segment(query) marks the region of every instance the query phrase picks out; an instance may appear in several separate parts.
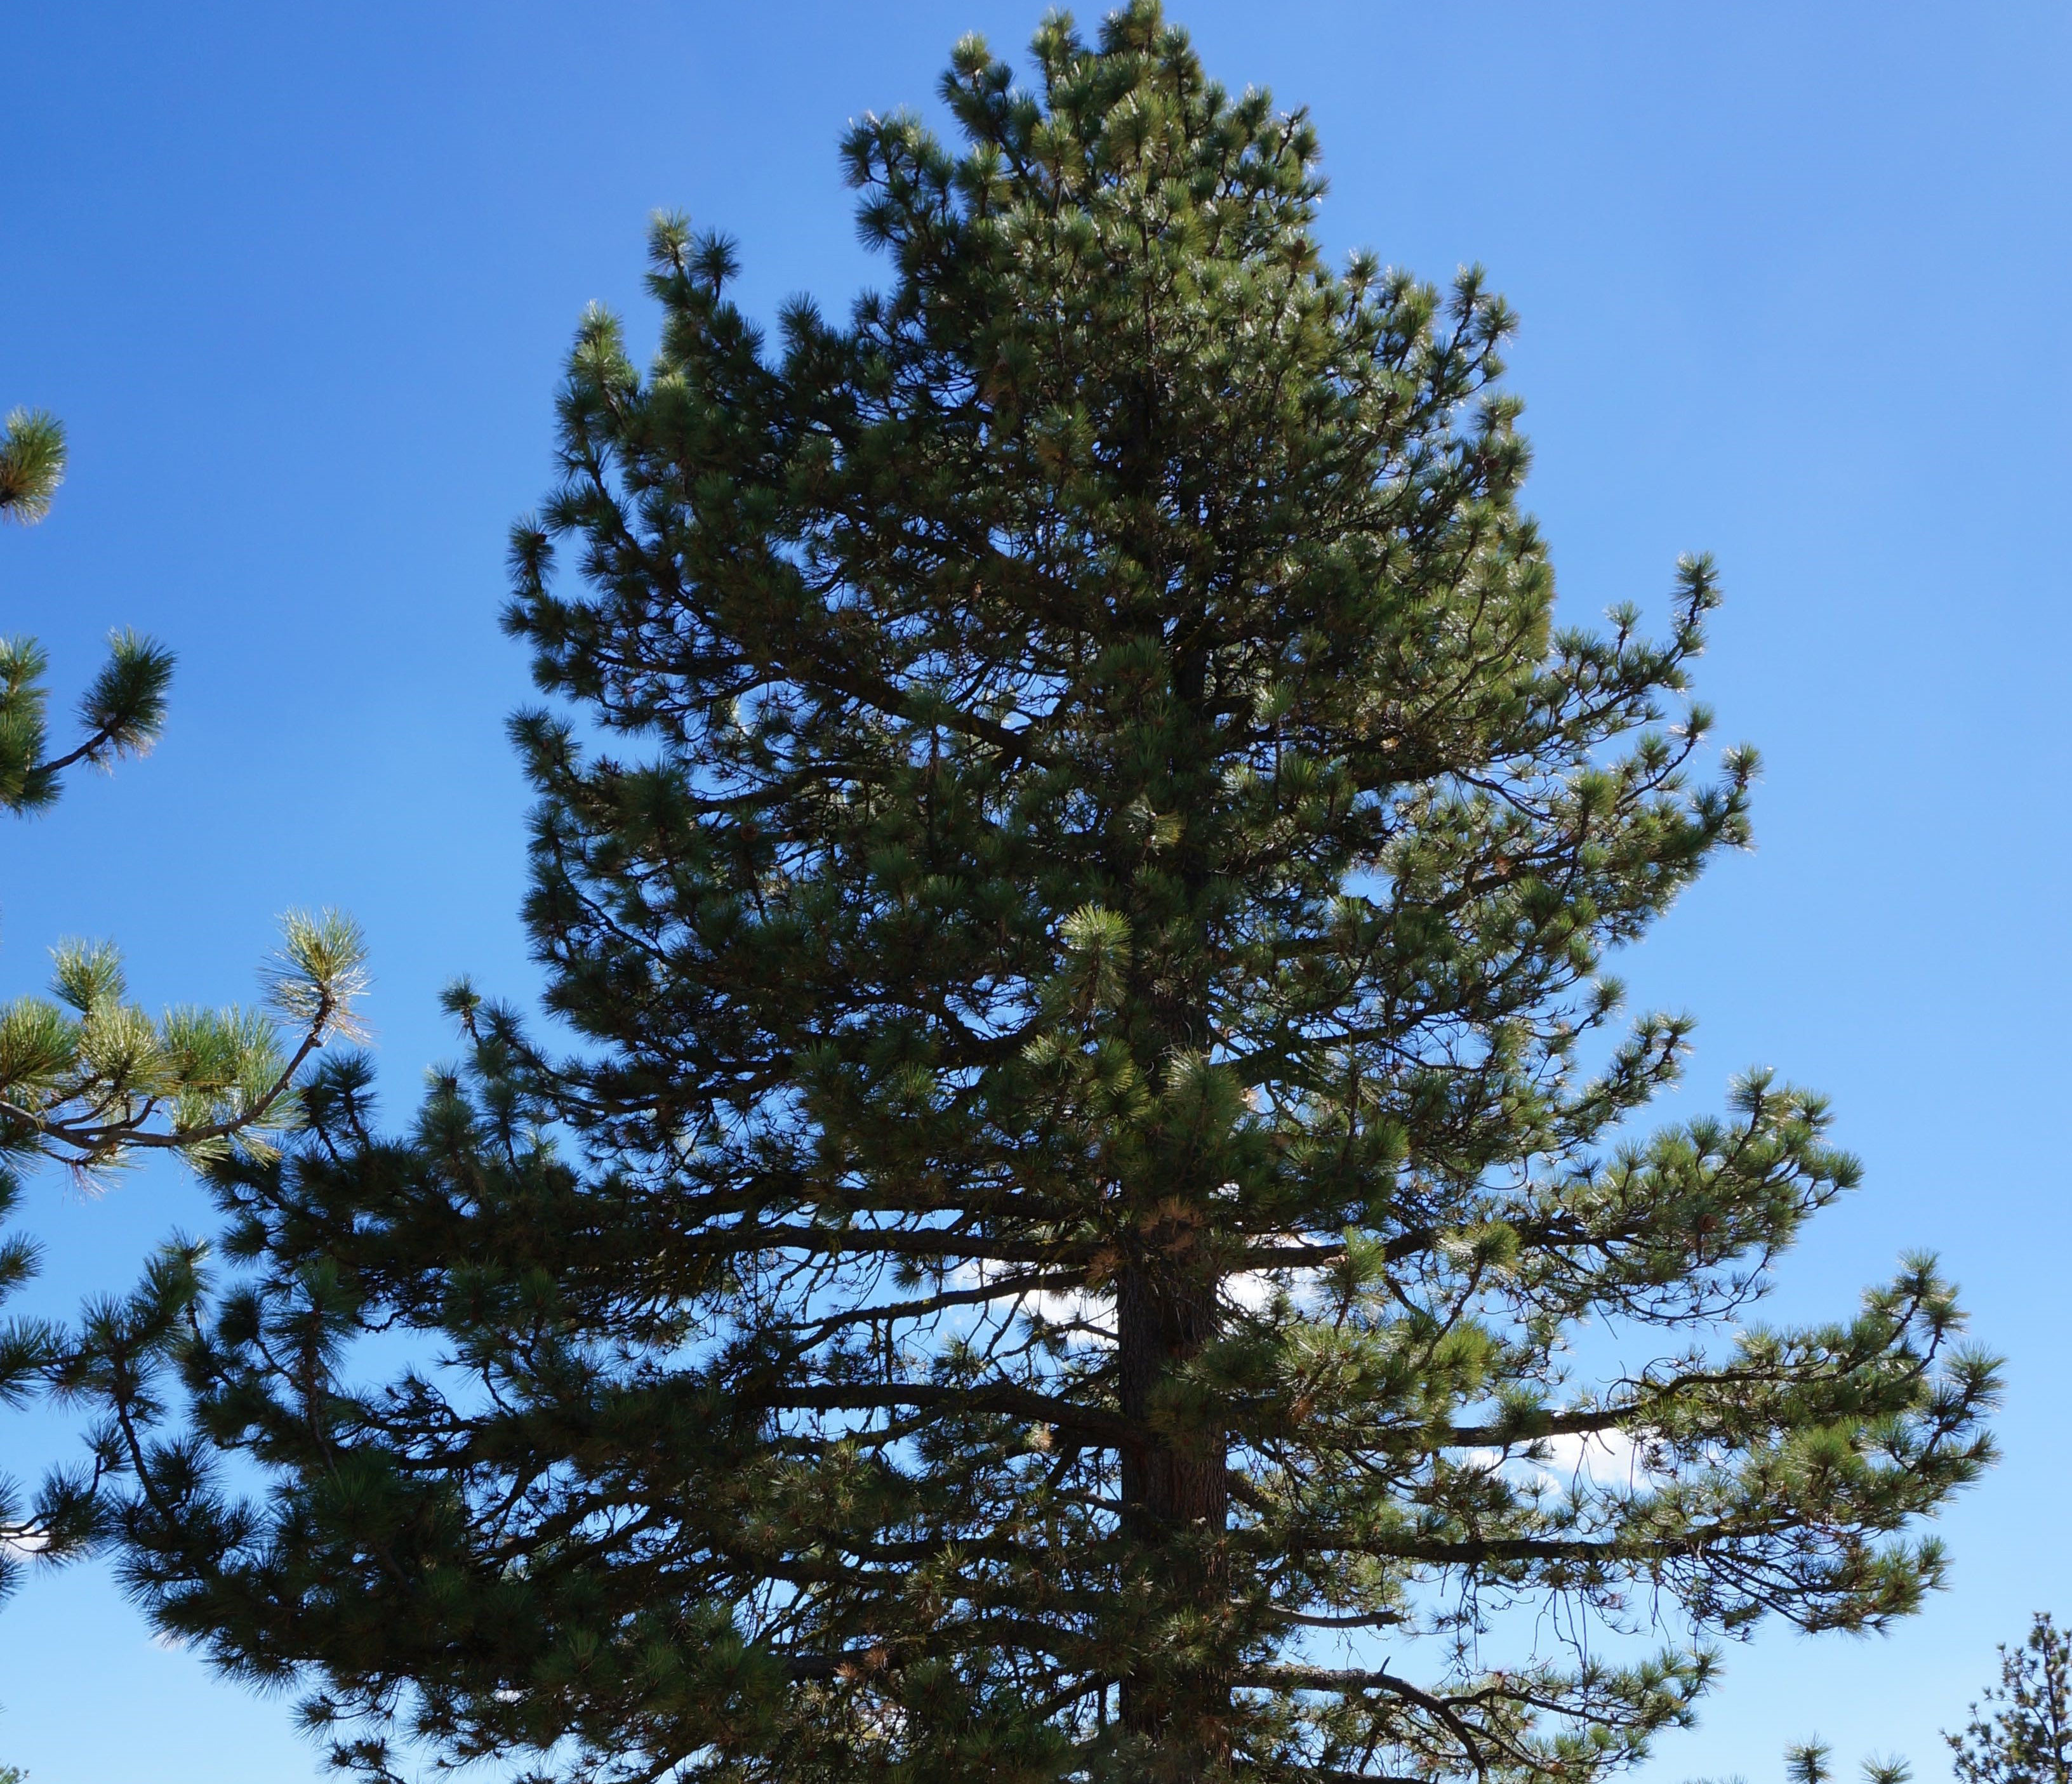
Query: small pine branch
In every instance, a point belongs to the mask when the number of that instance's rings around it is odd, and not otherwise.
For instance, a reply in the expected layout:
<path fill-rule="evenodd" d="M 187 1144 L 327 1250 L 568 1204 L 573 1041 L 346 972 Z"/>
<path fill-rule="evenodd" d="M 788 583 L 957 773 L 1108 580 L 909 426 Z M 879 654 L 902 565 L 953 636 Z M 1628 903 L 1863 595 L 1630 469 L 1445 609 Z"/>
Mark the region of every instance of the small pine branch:
<path fill-rule="evenodd" d="M 149 638 L 127 629 L 110 634 L 109 657 L 80 701 L 79 717 L 84 735 L 62 754 L 49 755 L 45 654 L 33 639 L 0 639 L 0 808 L 21 816 L 47 808 L 59 798 L 65 771 L 76 767 L 110 767 L 118 758 L 147 754 L 162 730 L 175 660 L 172 652 Z"/>
<path fill-rule="evenodd" d="M 68 458 L 63 425 L 47 411 L 18 408 L 10 413 L 0 433 L 0 518 L 29 525 L 45 517 L 56 491 L 64 479 Z"/>
<path fill-rule="evenodd" d="M 364 942 L 357 927 L 339 912 L 291 913 L 282 919 L 283 946 L 262 976 L 269 1014 L 232 1008 L 216 1012 L 178 1007 L 154 1017 L 128 1000 L 120 955 L 110 943 L 67 943 L 55 951 L 51 999 L 23 997 L 0 1008 L 0 1153 L 52 1160 L 87 1182 L 148 1151 L 174 1151 L 198 1163 L 224 1157 L 233 1146 L 268 1151 L 300 1122 L 296 1079 L 310 1058 L 334 1038 L 364 1038 L 356 1004 L 367 986 Z"/>

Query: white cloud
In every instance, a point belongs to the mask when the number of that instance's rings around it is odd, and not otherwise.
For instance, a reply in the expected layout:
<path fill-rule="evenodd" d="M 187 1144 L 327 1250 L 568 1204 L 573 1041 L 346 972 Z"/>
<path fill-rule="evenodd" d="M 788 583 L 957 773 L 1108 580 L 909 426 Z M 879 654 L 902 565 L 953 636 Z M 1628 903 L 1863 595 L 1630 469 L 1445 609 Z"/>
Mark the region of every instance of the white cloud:
<path fill-rule="evenodd" d="M 1544 1440 L 1549 1458 L 1538 1466 L 1566 1480 L 1580 1477 L 1605 1486 L 1637 1484 L 1648 1473 L 1640 1441 L 1625 1432 L 1614 1429 L 1597 1433 L 1559 1435 Z"/>
<path fill-rule="evenodd" d="M 1233 1302 L 1248 1312 L 1257 1313 L 1266 1308 L 1273 1298 L 1277 1285 L 1272 1277 L 1263 1272 L 1248 1270 L 1223 1279 L 1223 1291 Z"/>
<path fill-rule="evenodd" d="M 1520 1486 L 1542 1480 L 1565 1489 L 1587 1486 L 1626 1488 L 1643 1486 L 1652 1476 L 1645 1458 L 1645 1437 L 1615 1429 L 1585 1433 L 1562 1433 L 1540 1440 L 1540 1460 L 1525 1454 L 1522 1445 L 1508 1453 L 1491 1447 L 1470 1450 L 1463 1457 L 1464 1465 L 1487 1473 L 1509 1470 L 1512 1479 Z"/>

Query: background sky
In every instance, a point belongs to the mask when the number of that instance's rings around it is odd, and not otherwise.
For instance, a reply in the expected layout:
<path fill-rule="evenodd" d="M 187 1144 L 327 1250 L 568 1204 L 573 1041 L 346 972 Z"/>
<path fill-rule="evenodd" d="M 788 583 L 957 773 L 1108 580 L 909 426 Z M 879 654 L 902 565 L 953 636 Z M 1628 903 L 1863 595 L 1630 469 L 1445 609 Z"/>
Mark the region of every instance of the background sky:
<path fill-rule="evenodd" d="M 1634 598 L 1659 616 L 1679 550 L 1715 551 L 1729 591 L 1699 690 L 1766 758 L 1754 853 L 1721 864 L 1624 967 L 1638 1004 L 1694 1009 L 1703 1021 L 1685 1109 L 1716 1102 L 1730 1073 L 1759 1061 L 1831 1091 L 1868 1186 L 1819 1221 L 1784 1269 L 1778 1317 L 1838 1315 L 1908 1247 L 1939 1250 L 2008 1372 L 2004 1465 L 1946 1519 L 1955 1586 L 1896 1635 L 1860 1642 L 1770 1630 L 1736 1651 L 1697 1731 L 1664 1739 L 1646 1778 L 1779 1777 L 1781 1745 L 1817 1729 L 1848 1765 L 1872 1748 L 1947 1774 L 1941 1741 L 2036 1608 L 2072 1614 L 2072 1371 L 2066 1369 L 2067 768 L 2067 193 L 2072 13 L 2060 5 L 1408 6 L 1204 0 L 1179 6 L 1214 76 L 1314 110 L 1332 182 L 1323 236 L 1438 279 L 1479 260 L 1523 318 L 1511 365 L 1537 454 L 1529 491 L 1575 616 Z M 454 973 L 521 997 L 536 983 L 517 927 L 524 796 L 500 722 L 530 693 L 522 656 L 496 631 L 505 528 L 545 489 L 557 364 L 583 303 L 602 298 L 652 340 L 639 281 L 648 214 L 677 207 L 738 238 L 751 312 L 809 290 L 834 311 L 878 272 L 857 243 L 834 149 L 846 119 L 906 104 L 928 109 L 951 42 L 972 27 L 1019 55 L 1038 10 L 991 0 L 861 4 L 103 5 L 10 5 L 0 27 L 0 402 L 51 408 L 70 427 L 74 470 L 44 525 L 0 535 L 0 627 L 41 637 L 68 703 L 116 624 L 150 630 L 179 652 L 171 725 L 154 757 L 74 786 L 54 815 L 0 829 L 0 995 L 36 989 L 60 935 L 118 936 L 146 1001 L 245 997 L 283 907 L 339 903 L 366 926 L 391 1112 L 450 1046 L 434 997 Z M 318 1771 L 283 1702 L 255 1700 L 158 1646 L 103 1573 L 39 1576 L 0 1612 L 0 1753 L 45 1784 L 291 1784 Z M 88 1200 L 41 1178 L 26 1222 L 50 1248 L 38 1306 L 121 1287 L 143 1247 L 203 1208 L 172 1169 Z M 0 1463 L 29 1474 L 61 1438 L 48 1420 L 0 1421 Z"/>

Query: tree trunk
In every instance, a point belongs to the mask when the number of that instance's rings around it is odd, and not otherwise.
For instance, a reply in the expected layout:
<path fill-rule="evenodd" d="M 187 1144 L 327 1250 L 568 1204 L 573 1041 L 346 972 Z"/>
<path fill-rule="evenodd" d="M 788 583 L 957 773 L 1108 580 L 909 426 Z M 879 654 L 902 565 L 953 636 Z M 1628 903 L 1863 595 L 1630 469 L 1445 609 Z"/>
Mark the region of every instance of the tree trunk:
<path fill-rule="evenodd" d="M 1178 1639 L 1212 1646 L 1227 1615 L 1228 1577 L 1223 1544 L 1229 1503 L 1225 1438 L 1221 1433 L 1197 1433 L 1163 1438 L 1142 1450 L 1123 1452 L 1121 1470 L 1124 1523 L 1158 1591 L 1159 1617 L 1187 1626 L 1154 1631 L 1157 1648 L 1169 1651 Z M 1189 1268 L 1194 1235 L 1182 1215 L 1164 1215 L 1146 1239 L 1146 1254 L 1121 1272 L 1117 1296 L 1119 1395 L 1125 1417 L 1143 1421 L 1155 1406 L 1157 1390 L 1176 1366 L 1198 1352 L 1215 1330 L 1215 1283 Z M 1210 1663 L 1180 1663 L 1161 1651 L 1142 1671 L 1122 1681 L 1120 1709 L 1124 1727 L 1152 1743 L 1157 1758 L 1150 1778 L 1198 1778 L 1227 1761 L 1230 1683 L 1227 1667 Z"/>

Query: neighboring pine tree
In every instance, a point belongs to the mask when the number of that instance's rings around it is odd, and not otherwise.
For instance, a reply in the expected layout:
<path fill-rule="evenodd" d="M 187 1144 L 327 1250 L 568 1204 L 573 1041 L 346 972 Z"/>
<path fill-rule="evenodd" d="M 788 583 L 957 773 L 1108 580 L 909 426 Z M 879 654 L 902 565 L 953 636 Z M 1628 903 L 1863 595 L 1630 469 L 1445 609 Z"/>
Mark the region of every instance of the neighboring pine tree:
<path fill-rule="evenodd" d="M 1956 1776 L 1966 1784 L 2072 1784 L 2072 1638 L 2058 1629 L 2048 1613 L 2038 1612 L 2025 1642 L 2017 1648 L 2000 1647 L 2000 1678 L 1970 1710 L 1970 1721 L 1962 1733 L 1946 1733 Z"/>
<path fill-rule="evenodd" d="M 196 1165 L 265 1148 L 295 1120 L 294 1079 L 306 1059 L 334 1033 L 357 1034 L 350 1012 L 362 982 L 360 938 L 350 923 L 330 914 L 286 919 L 285 947 L 269 974 L 271 1011 L 171 1009 L 155 1017 L 128 1000 L 120 955 L 109 943 L 64 942 L 55 950 L 54 1000 L 28 997 L 0 1005 L 0 1223 L 18 1202 L 24 1164 L 54 1160 L 84 1180 L 119 1168 L 146 1150 L 175 1150 Z M 124 631 L 80 705 L 83 740 L 58 756 L 49 754 L 44 656 L 33 639 L 0 638 L 0 812 L 31 816 L 56 801 L 65 770 L 146 753 L 162 730 L 174 657 L 154 642 Z M 27 1511 L 0 1478 L 0 1597 L 15 1582 L 23 1553 L 65 1553 L 88 1534 L 90 1499 L 81 1481 L 58 1475 Z M 0 515 L 29 524 L 43 518 L 66 467 L 63 428 L 47 413 L 16 410 L 0 436 Z M 0 1322 L 0 1405 L 17 1404 L 35 1391 L 58 1354 L 58 1333 L 47 1322 Z M 0 1301 L 35 1273 L 37 1248 L 18 1234 L 0 1240 Z"/>
<path fill-rule="evenodd" d="M 571 711 L 516 725 L 539 795 L 528 921 L 576 1055 L 555 1063 L 509 1011 L 454 993 L 471 1048 L 400 1140 L 376 1131 L 364 1064 L 327 1063 L 290 1154 L 217 1167 L 233 1275 L 218 1292 L 183 1252 L 76 1354 L 68 1385 L 106 1398 L 128 1578 L 160 1622 L 248 1681 L 319 1680 L 309 1712 L 347 1764 L 388 1777 L 398 1729 L 448 1761 L 502 1755 L 568 1778 L 741 1780 L 1593 1778 L 1691 1717 L 1720 1637 L 1778 1617 L 1807 1630 L 1873 1630 L 1916 1609 L 1945 1562 L 1914 1530 L 1988 1461 L 1993 1364 L 1958 1346 L 1952 1291 L 1919 1260 L 1835 1324 L 1774 1329 L 1746 1313 L 1805 1220 L 1856 1181 L 1818 1096 L 1751 1075 L 1725 1117 L 1622 1137 L 1679 1068 L 1688 1021 L 1648 1015 L 1619 1038 L 1606 952 L 1638 939 L 1717 851 L 1745 841 L 1751 754 L 1694 781 L 1708 719 L 1681 697 L 1716 592 L 1705 563 L 1684 566 L 1665 642 L 1621 608 L 1602 635 L 1560 624 L 1498 356 L 1511 317 L 1472 273 L 1445 296 L 1363 257 L 1328 270 L 1312 233 L 1322 185 L 1309 122 L 1210 83 L 1181 35 L 1140 0 L 1088 46 L 1060 18 L 1038 35 L 1036 92 L 967 39 L 942 92 L 968 142 L 954 155 L 903 115 L 856 126 L 846 155 L 894 282 L 839 327 L 797 302 L 771 343 L 729 302 L 730 249 L 665 220 L 652 244 L 660 352 L 643 376 L 602 314 L 582 324 L 561 405 L 563 485 L 516 539 L 512 625 Z M 549 580 L 563 545 L 584 586 Z"/>
<path fill-rule="evenodd" d="M 1962 1784 L 2072 1784 L 2072 1639 L 2057 1629 L 2049 1613 L 2037 1612 L 2025 1643 L 2016 1649 L 2000 1646 L 2000 1678 L 1971 1709 L 1971 1720 L 1963 1733 L 1946 1733 L 1943 1738 L 1953 1753 L 1953 1770 Z M 1816 1739 L 1786 1749 L 1786 1774 L 1791 1784 L 1832 1784 L 1832 1748 Z M 1865 1759 L 1861 1768 L 1865 1784 L 1909 1784 L 1913 1770 L 1905 1758 Z"/>

